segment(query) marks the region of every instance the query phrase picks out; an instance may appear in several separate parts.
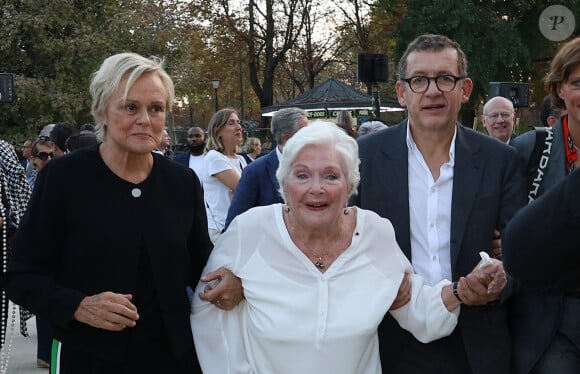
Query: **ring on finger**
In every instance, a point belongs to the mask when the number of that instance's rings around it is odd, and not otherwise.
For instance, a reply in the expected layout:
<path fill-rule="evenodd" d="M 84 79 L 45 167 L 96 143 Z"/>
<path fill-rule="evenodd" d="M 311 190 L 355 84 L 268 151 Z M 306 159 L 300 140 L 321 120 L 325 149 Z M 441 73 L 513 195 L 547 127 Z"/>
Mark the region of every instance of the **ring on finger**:
<path fill-rule="evenodd" d="M 219 299 L 215 301 L 215 304 L 217 307 L 221 307 L 221 299 L 220 301 Z"/>

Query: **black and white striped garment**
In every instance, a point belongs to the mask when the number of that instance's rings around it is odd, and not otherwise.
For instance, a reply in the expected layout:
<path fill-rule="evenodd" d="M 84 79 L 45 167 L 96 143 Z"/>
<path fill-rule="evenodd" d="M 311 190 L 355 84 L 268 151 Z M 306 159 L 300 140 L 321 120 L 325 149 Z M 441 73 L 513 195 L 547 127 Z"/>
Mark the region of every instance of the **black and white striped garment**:
<path fill-rule="evenodd" d="M 31 191 L 29 183 L 26 178 L 24 169 L 20 163 L 13 147 L 4 140 L 0 140 L 0 206 L 7 215 L 1 230 L 5 230 L 8 237 L 13 233 L 8 231 L 16 230 L 25 211 L 30 197 Z M 26 310 L 20 307 L 20 331 L 22 335 L 28 336 L 26 321 L 32 315 Z M 9 248 L 4 248 L 3 243 L 0 243 L 2 247 L 2 264 L 5 264 L 8 258 Z M 1 306 L 2 313 L 7 313 L 7 299 L 4 298 L 6 305 Z M 3 322 L 7 321 L 7 314 L 2 317 Z M 0 231 L 0 242 L 4 233 Z M 2 331 L 6 331 L 7 326 L 3 326 Z M 0 337 L 2 341 L 4 337 Z"/>

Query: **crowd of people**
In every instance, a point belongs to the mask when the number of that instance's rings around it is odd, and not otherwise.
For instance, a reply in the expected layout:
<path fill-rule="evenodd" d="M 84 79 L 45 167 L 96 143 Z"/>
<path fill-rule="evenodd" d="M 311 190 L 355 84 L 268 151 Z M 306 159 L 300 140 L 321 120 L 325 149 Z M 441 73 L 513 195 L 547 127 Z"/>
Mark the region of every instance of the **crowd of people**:
<path fill-rule="evenodd" d="M 580 283 L 579 272 L 580 212 L 574 191 L 579 187 L 580 103 L 580 37 L 565 43 L 554 58 L 545 81 L 550 103 L 543 102 L 545 126 L 514 136 L 516 111 L 510 98 L 492 97 L 482 107 L 481 120 L 487 135 L 461 125 L 456 118 L 473 91 L 467 59 L 458 43 L 442 35 L 423 34 L 410 43 L 400 59 L 395 92 L 408 117 L 390 127 L 374 119 L 361 126 L 357 137 L 349 112 L 340 112 L 337 121 L 309 121 L 306 111 L 295 107 L 277 111 L 270 122 L 274 147 L 262 156 L 263 143 L 253 136 L 245 140 L 238 111 L 231 107 L 216 111 L 206 129 L 191 127 L 187 133 L 188 151 L 174 156 L 165 124 L 174 102 L 174 85 L 160 60 L 128 52 L 109 56 L 91 77 L 90 90 L 95 125 L 84 125 L 80 132 L 68 124 L 52 124 L 22 144 L 22 164 L 9 144 L 0 141 L 0 205 L 3 254 L 2 343 L 6 334 L 8 299 L 36 316 L 38 336 L 37 367 L 55 367 L 58 373 L 141 373 L 146 372 L 203 373 L 575 373 L 580 372 Z"/>

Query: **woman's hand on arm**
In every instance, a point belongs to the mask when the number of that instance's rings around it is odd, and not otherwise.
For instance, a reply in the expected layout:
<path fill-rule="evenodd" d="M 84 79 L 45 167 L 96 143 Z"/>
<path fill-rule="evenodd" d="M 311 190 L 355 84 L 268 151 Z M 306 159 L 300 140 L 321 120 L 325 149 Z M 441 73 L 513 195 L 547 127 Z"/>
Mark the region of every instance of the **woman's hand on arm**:
<path fill-rule="evenodd" d="M 93 327 L 111 331 L 121 331 L 128 327 L 134 327 L 139 317 L 136 306 L 131 303 L 132 295 L 128 294 L 119 294 L 111 292 L 104 292 L 99 294 L 85 297 L 81 302 L 74 314 L 74 319 L 78 321 L 89 325 Z"/>
<path fill-rule="evenodd" d="M 411 287 L 410 274 L 406 272 L 399 288 L 397 295 L 391 306 L 389 310 L 395 310 L 405 305 L 410 301 L 411 297 Z"/>
<path fill-rule="evenodd" d="M 200 281 L 209 283 L 199 295 L 200 299 L 207 301 L 224 310 L 231 310 L 241 302 L 244 298 L 243 290 L 240 278 L 236 276 L 227 268 L 222 267 L 202 277 Z"/>

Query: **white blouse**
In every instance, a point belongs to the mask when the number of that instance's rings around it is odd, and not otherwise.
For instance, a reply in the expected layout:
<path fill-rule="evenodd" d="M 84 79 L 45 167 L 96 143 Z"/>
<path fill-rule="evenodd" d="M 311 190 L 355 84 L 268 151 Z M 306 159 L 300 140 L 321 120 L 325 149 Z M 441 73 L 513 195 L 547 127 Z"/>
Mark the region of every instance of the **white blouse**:
<path fill-rule="evenodd" d="M 204 198 L 209 229 L 221 230 L 224 228 L 228 210 L 234 193 L 214 175 L 227 170 L 232 170 L 241 176 L 242 171 L 247 165 L 245 159 L 241 156 L 236 154 L 234 158 L 230 158 L 223 154 L 214 150 L 210 150 L 206 155 L 203 162 L 204 163 L 201 180 L 204 191 Z"/>
<path fill-rule="evenodd" d="M 377 333 L 377 328 L 396 296 L 405 272 L 412 272 L 411 265 L 396 243 L 394 231 L 391 222 L 370 211 L 357 209 L 357 221 L 350 246 L 322 274 L 292 241 L 284 223 L 281 203 L 268 206 L 254 208 L 235 218 L 229 228 L 218 240 L 203 273 L 212 271 L 222 266 L 227 267 L 242 280 L 246 300 L 231 311 L 223 311 L 195 296 L 192 306 L 191 324 L 198 356 L 204 373 L 314 374 L 329 373 L 338 374 L 381 373 Z M 401 326 L 412 333 L 419 341 L 428 342 L 449 335 L 456 326 L 459 308 L 451 313 L 446 309 L 441 298 L 441 288 L 450 282 L 445 280 L 432 287 L 424 285 L 421 276 L 412 275 L 412 298 L 408 304 L 391 313 Z M 202 291 L 206 284 L 199 282 L 195 294 Z"/>

